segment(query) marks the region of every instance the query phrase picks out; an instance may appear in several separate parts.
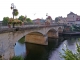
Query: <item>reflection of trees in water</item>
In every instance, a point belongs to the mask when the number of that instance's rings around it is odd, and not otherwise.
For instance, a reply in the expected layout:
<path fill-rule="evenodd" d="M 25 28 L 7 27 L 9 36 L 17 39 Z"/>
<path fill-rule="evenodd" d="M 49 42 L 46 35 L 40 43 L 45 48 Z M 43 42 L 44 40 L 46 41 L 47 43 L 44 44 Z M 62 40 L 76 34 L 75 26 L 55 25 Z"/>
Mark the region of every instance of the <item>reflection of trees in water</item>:
<path fill-rule="evenodd" d="M 27 56 L 25 60 L 47 60 L 48 58 L 47 46 L 38 45 L 34 44 L 26 43 L 27 52 Z"/>
<path fill-rule="evenodd" d="M 66 35 L 68 36 L 64 36 L 63 35 L 64 39 L 69 40 L 80 38 L 80 36 L 75 35 L 77 36 L 73 35 L 75 36 Z"/>
<path fill-rule="evenodd" d="M 50 38 L 48 38 L 48 46 L 37 45 L 35 44 L 26 43 L 27 57 L 26 56 L 25 60 L 48 60 L 50 53 L 54 50 L 56 49 L 54 48 L 58 48 L 59 44 L 63 41 L 63 38 L 56 39 Z M 57 43 L 58 42 L 60 43 Z"/>
<path fill-rule="evenodd" d="M 59 46 L 62 42 L 64 40 L 63 37 L 58 38 L 60 39 L 48 38 L 48 51 L 50 56 L 52 52 L 56 50 L 55 49 L 59 47 Z"/>
<path fill-rule="evenodd" d="M 55 48 L 57 41 L 57 40 L 52 38 L 48 38 L 48 51 L 53 50 Z"/>
<path fill-rule="evenodd" d="M 66 38 L 67 42 L 68 45 L 72 45 L 78 42 L 78 41 L 80 37 L 80 36 L 66 36 L 63 38 Z"/>
<path fill-rule="evenodd" d="M 67 44 L 69 45 L 73 45 L 76 41 L 76 38 L 69 38 L 71 39 L 67 40 Z"/>

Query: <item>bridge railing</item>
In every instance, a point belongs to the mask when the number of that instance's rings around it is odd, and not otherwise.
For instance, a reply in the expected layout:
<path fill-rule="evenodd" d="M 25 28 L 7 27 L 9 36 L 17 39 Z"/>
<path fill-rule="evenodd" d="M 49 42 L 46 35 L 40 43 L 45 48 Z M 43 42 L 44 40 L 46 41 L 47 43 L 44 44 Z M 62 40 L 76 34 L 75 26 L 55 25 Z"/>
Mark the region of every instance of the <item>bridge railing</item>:
<path fill-rule="evenodd" d="M 53 23 L 48 25 L 45 24 L 41 25 L 42 24 L 37 24 L 27 25 L 15 26 L 15 28 L 18 27 L 23 27 L 21 28 L 30 27 L 39 27 L 52 26 L 60 26 L 65 24 L 59 23 Z M 12 25 L 11 27 L 7 26 L 0 26 L 0 30 L 5 29 L 12 28 Z"/>

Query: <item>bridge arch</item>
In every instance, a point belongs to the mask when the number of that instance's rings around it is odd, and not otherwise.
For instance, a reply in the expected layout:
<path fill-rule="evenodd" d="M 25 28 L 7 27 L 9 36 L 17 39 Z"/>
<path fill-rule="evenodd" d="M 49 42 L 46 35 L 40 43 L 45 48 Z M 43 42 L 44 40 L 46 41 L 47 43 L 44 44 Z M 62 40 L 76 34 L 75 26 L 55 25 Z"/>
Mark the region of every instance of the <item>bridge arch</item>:
<path fill-rule="evenodd" d="M 14 45 L 15 43 L 16 42 L 22 38 L 23 36 L 30 35 L 32 33 L 36 33 L 40 35 L 44 35 L 44 33 L 43 32 L 39 30 L 40 31 L 30 30 L 32 31 L 27 32 L 29 31 L 20 32 L 22 31 L 19 32 L 19 31 L 15 33 L 14 32 L 9 33 L 11 34 L 12 33 L 13 35 L 13 37 L 17 37 L 18 38 L 13 38 L 14 40 Z M 25 39 L 26 39 L 26 38 L 25 37 Z M 25 40 L 25 42 L 26 42 L 26 41 Z"/>
<path fill-rule="evenodd" d="M 44 35 L 42 33 L 38 32 L 31 32 L 25 35 L 25 42 L 35 43 L 39 44 L 43 44 L 44 46 L 45 40 L 46 40 Z"/>
<path fill-rule="evenodd" d="M 58 32 L 54 29 L 50 29 L 49 31 L 48 29 L 47 35 L 48 37 L 57 38 L 58 36 Z"/>
<path fill-rule="evenodd" d="M 43 33 L 36 31 L 32 32 L 30 32 L 26 35 L 32 35 L 36 34 L 43 35 Z"/>
<path fill-rule="evenodd" d="M 58 33 L 62 33 L 63 32 L 63 28 L 61 27 L 58 28 Z"/>

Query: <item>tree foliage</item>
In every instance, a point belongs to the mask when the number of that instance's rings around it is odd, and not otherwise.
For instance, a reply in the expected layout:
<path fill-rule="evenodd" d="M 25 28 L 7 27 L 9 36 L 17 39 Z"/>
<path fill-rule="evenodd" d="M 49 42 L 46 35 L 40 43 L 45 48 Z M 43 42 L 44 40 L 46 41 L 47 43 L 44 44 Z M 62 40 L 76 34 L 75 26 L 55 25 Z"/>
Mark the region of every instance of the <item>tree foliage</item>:
<path fill-rule="evenodd" d="M 31 19 L 26 17 L 22 15 L 21 16 L 20 15 L 18 19 L 25 23 L 25 24 L 29 24 L 33 22 L 32 21 Z"/>
<path fill-rule="evenodd" d="M 22 14 L 21 17 L 20 15 L 18 19 L 22 21 L 23 22 L 25 18 Z"/>
<path fill-rule="evenodd" d="M 25 60 L 20 56 L 15 56 L 10 59 L 11 60 Z"/>
<path fill-rule="evenodd" d="M 76 43 L 77 49 L 76 51 L 78 52 L 74 53 L 70 50 L 67 48 L 65 51 L 63 48 L 64 53 L 64 54 L 65 55 L 61 54 L 61 57 L 65 59 L 66 60 L 80 60 L 80 46 L 77 44 Z"/>
<path fill-rule="evenodd" d="M 17 9 L 14 9 L 13 12 L 14 16 L 17 16 L 19 13 Z"/>
<path fill-rule="evenodd" d="M 72 25 L 73 31 L 79 31 L 80 33 L 80 26 Z"/>
<path fill-rule="evenodd" d="M 32 23 L 32 20 L 29 18 L 26 19 L 26 20 L 28 23 Z"/>
<path fill-rule="evenodd" d="M 17 41 L 22 44 L 25 42 L 25 36 L 24 36 L 19 40 Z"/>
<path fill-rule="evenodd" d="M 4 17 L 2 23 L 2 24 L 6 26 L 8 24 L 9 18 L 10 17 Z"/>
<path fill-rule="evenodd" d="M 14 24 L 12 23 L 18 24 L 22 24 L 22 22 L 26 23 L 27 24 L 32 24 L 32 20 L 29 18 L 24 17 L 26 16 L 21 15 L 21 17 L 20 15 L 18 19 L 8 18 L 10 17 L 4 17 L 2 22 L 4 26 L 5 25 L 6 26 L 8 24 Z"/>

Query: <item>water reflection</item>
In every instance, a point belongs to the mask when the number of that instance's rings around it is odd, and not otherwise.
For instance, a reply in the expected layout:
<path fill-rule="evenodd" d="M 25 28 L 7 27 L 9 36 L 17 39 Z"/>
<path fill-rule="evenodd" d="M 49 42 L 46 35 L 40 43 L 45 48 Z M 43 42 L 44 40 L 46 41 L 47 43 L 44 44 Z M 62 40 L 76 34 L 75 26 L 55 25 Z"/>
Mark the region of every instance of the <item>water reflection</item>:
<path fill-rule="evenodd" d="M 68 48 L 75 53 L 76 53 L 76 43 L 79 43 L 80 45 L 80 36 L 74 36 L 70 37 L 63 37 L 65 38 L 61 37 L 58 39 L 48 38 L 48 46 L 46 46 L 34 44 L 29 43 L 21 44 L 17 42 L 15 47 L 15 51 L 16 55 L 20 55 L 26 53 L 27 57 L 26 55 L 25 60 L 65 60 L 62 58 L 60 58 L 60 54 L 58 53 L 64 53 L 62 49 L 64 49 Z M 58 40 L 59 43 L 57 43 Z"/>
<path fill-rule="evenodd" d="M 76 43 L 80 43 L 80 41 L 78 40 L 80 37 L 78 36 L 79 37 L 75 36 L 72 36 L 74 37 L 69 37 L 65 39 L 67 40 L 63 40 L 65 41 L 61 43 L 59 47 L 52 51 L 50 55 L 49 56 L 49 60 L 65 60 L 62 58 L 60 58 L 60 54 L 58 53 L 63 53 L 65 52 L 61 49 L 66 49 L 67 48 L 73 52 L 74 53 L 76 53 Z"/>
<path fill-rule="evenodd" d="M 26 48 L 27 52 L 27 58 L 26 56 L 25 60 L 47 60 L 48 59 L 47 56 L 48 58 L 47 46 L 39 45 L 34 44 L 26 43 L 26 46 L 27 50 Z"/>
<path fill-rule="evenodd" d="M 15 54 L 16 56 L 23 55 L 21 56 L 25 55 L 26 51 L 25 43 L 23 44 L 22 44 L 18 42 L 16 42 L 16 46 L 14 47 L 15 51 Z"/>

